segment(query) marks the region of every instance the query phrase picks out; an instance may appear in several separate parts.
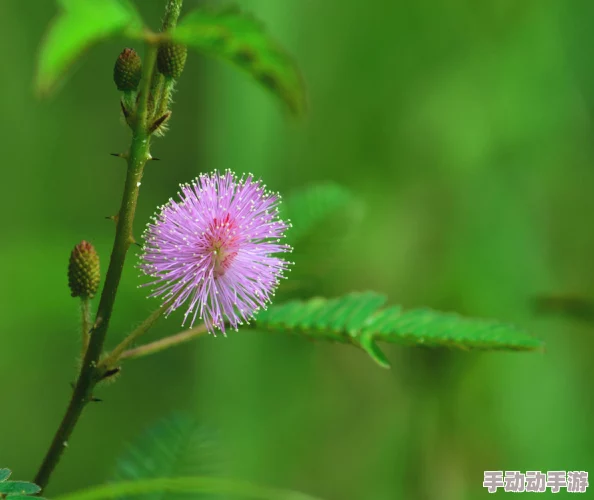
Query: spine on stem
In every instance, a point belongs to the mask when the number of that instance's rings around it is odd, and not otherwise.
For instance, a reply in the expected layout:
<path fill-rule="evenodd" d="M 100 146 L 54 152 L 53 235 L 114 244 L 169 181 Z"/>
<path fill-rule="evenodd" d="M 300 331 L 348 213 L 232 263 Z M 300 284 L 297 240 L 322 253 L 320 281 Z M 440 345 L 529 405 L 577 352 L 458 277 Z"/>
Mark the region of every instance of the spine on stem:
<path fill-rule="evenodd" d="M 89 344 L 85 354 L 81 370 L 65 415 L 35 478 L 35 483 L 43 489 L 47 486 L 50 476 L 58 463 L 76 424 L 86 404 L 92 400 L 92 391 L 104 374 L 96 367 L 102 351 L 124 264 L 127 251 L 133 241 L 133 223 L 144 166 L 150 157 L 150 138 L 147 128 L 147 106 L 152 74 L 156 59 L 157 46 L 147 45 L 146 60 L 143 75 L 143 81 L 133 128 L 133 136 L 129 154 L 126 180 L 120 210 L 118 215 L 116 233 L 106 278 L 94 324 L 91 330 Z"/>

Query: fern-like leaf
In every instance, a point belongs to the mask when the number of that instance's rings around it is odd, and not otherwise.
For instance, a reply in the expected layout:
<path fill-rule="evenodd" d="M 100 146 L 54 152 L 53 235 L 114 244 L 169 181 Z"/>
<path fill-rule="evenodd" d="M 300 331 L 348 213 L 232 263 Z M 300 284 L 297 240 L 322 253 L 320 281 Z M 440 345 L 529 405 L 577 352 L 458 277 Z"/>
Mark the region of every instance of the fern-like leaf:
<path fill-rule="evenodd" d="M 314 298 L 307 301 L 295 301 L 273 306 L 258 314 L 252 326 L 260 330 L 285 330 L 306 335 L 314 339 L 327 340 L 348 343 L 362 348 L 381 366 L 388 368 L 390 364 L 375 342 L 380 341 L 417 346 L 445 346 L 466 349 L 499 350 L 535 350 L 543 346 L 541 341 L 511 325 L 483 319 L 466 318 L 454 313 L 445 313 L 427 309 L 404 311 L 398 306 L 383 307 L 386 301 L 385 296 L 371 292 L 351 294 L 334 299 Z"/>
<path fill-rule="evenodd" d="M 215 441 L 207 430 L 190 417 L 179 414 L 161 421 L 140 436 L 117 461 L 113 477 L 114 481 L 138 480 L 177 476 L 191 476 L 214 475 L 221 463 Z M 146 500 L 154 500 L 182 498 L 188 498 L 187 496 L 167 494 L 166 498 L 164 492 L 158 492 L 142 496 Z M 195 495 L 191 498 L 199 498 L 203 500 L 211 497 Z"/>
<path fill-rule="evenodd" d="M 363 212 L 362 205 L 352 192 L 340 185 L 330 182 L 324 182 L 294 192 L 285 199 L 282 208 L 282 216 L 291 220 L 292 228 L 287 235 L 291 242 L 301 239 L 317 227 L 335 218 L 339 219 L 339 225 L 342 235 L 345 227 L 353 227 L 361 217 Z"/>
<path fill-rule="evenodd" d="M 320 499 L 300 492 L 275 489 L 257 485 L 244 481 L 221 478 L 205 477 L 177 477 L 175 478 L 164 478 L 130 481 L 98 486 L 68 494 L 59 497 L 53 500 L 107 500 L 117 498 L 126 497 L 143 499 L 152 494 L 156 493 L 163 494 L 163 498 L 171 499 L 180 494 L 185 494 L 187 498 L 196 499 L 201 494 L 206 493 L 223 495 L 225 499 L 238 498 L 244 498 L 254 500 L 320 500 Z"/>

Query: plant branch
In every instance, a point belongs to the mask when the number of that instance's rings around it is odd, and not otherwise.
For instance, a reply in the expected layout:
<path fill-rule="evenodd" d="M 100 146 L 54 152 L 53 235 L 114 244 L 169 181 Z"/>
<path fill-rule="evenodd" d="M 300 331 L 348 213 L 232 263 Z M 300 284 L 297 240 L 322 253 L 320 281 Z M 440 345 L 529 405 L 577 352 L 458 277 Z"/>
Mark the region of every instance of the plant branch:
<path fill-rule="evenodd" d="M 189 341 L 207 332 L 207 327 L 203 324 L 198 326 L 176 334 L 126 351 L 121 354 L 120 359 L 133 359 L 142 357 L 162 351 L 166 349 Z"/>
<path fill-rule="evenodd" d="M 134 330 L 117 346 L 115 347 L 113 351 L 98 364 L 98 369 L 103 369 L 108 370 L 114 368 L 117 364 L 125 350 L 136 340 L 150 329 L 158 320 L 166 310 L 169 304 L 165 304 L 155 311 L 147 318 Z"/>
<path fill-rule="evenodd" d="M 35 483 L 43 489 L 47 486 L 51 475 L 57 465 L 80 416 L 87 403 L 92 400 L 92 391 L 104 372 L 98 369 L 97 364 L 100 357 L 107 332 L 128 248 L 133 242 L 133 223 L 144 166 L 149 158 L 150 137 L 147 131 L 147 103 L 157 51 L 157 46 L 147 44 L 142 87 L 134 125 L 132 141 L 128 157 L 128 165 L 124 191 L 118 218 L 115 238 L 110 261 L 95 321 L 91 330 L 89 344 L 73 394 L 65 415 L 35 478 Z"/>

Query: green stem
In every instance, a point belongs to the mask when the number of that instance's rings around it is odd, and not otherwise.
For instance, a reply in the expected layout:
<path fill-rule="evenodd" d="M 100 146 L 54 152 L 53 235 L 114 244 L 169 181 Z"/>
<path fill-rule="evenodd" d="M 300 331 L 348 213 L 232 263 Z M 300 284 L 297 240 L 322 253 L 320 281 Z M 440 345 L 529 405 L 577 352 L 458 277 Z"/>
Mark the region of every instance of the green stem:
<path fill-rule="evenodd" d="M 182 8 L 183 0 L 168 0 L 162 25 L 161 31 L 164 32 L 176 27 Z"/>
<path fill-rule="evenodd" d="M 82 351 L 81 358 L 83 360 L 88 347 L 90 339 L 91 320 L 90 303 L 89 298 L 81 299 L 81 317 Z"/>
<path fill-rule="evenodd" d="M 113 351 L 98 364 L 98 369 L 102 369 L 109 370 L 115 367 L 125 350 L 136 340 L 150 329 L 158 320 L 166 310 L 168 307 L 168 303 L 156 310 L 123 340 L 119 345 L 115 347 Z"/>
<path fill-rule="evenodd" d="M 155 68 L 153 76 L 153 82 L 151 90 L 155 104 L 152 118 L 158 118 L 166 112 L 168 107 L 173 84 L 167 81 L 163 75 Z M 183 0 L 168 0 L 165 11 L 165 14 L 162 23 L 161 32 L 166 32 L 174 28 L 177 24 L 182 8 Z"/>
<path fill-rule="evenodd" d="M 150 139 L 147 129 L 147 105 L 153 70 L 156 61 L 157 47 L 147 44 L 142 88 L 133 129 L 133 136 L 128 158 L 128 166 L 123 196 L 119 213 L 114 244 L 108 269 L 94 325 L 91 330 L 89 346 L 86 352 L 81 370 L 69 405 L 47 453 L 35 478 L 35 483 L 43 489 L 47 486 L 51 475 L 58 463 L 80 416 L 87 403 L 92 400 L 92 392 L 95 386 L 102 378 L 105 372 L 98 369 L 97 364 L 101 355 L 111 316 L 128 248 L 134 242 L 133 233 L 133 223 L 144 166 L 149 158 Z"/>
<path fill-rule="evenodd" d="M 150 355 L 189 341 L 207 332 L 206 326 L 204 324 L 199 326 L 159 340 L 126 351 L 122 353 L 119 359 L 133 359 Z"/>

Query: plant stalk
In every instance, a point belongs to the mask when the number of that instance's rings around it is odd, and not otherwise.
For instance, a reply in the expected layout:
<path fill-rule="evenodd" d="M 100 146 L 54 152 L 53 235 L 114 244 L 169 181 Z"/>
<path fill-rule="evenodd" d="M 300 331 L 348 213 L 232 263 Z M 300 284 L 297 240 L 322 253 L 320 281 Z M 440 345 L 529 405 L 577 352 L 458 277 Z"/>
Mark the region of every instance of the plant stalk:
<path fill-rule="evenodd" d="M 102 293 L 95 321 L 91 330 L 89 343 L 78 379 L 69 405 L 34 481 L 42 490 L 46 487 L 53 472 L 59 461 L 77 422 L 84 408 L 92 399 L 92 391 L 104 374 L 97 366 L 104 344 L 128 248 L 134 242 L 133 233 L 133 223 L 144 166 L 150 157 L 150 137 L 147 130 L 147 103 L 157 51 L 157 46 L 147 44 L 143 76 L 143 85 L 140 96 L 129 154 L 126 181 L 117 223 L 116 233 L 105 283 Z"/>
<path fill-rule="evenodd" d="M 108 370 L 115 368 L 122 354 L 133 342 L 149 330 L 158 320 L 168 308 L 168 304 L 165 304 L 156 310 L 147 318 L 134 330 L 119 344 L 113 349 L 113 351 L 98 364 L 98 368 Z"/>
<path fill-rule="evenodd" d="M 189 341 L 207 332 L 207 327 L 203 324 L 198 326 L 171 336 L 125 351 L 120 355 L 119 359 L 132 359 L 142 357 L 162 351 L 166 349 Z"/>
<path fill-rule="evenodd" d="M 85 354 L 89 344 L 90 339 L 91 319 L 90 304 L 90 300 L 88 297 L 81 300 L 81 326 L 82 344 L 81 359 L 84 359 Z"/>
<path fill-rule="evenodd" d="M 176 27 L 182 8 L 183 0 L 168 0 L 168 2 L 165 10 L 165 14 L 163 19 L 161 31 L 165 32 Z"/>
<path fill-rule="evenodd" d="M 127 159 L 127 173 L 121 205 L 118 215 L 115 239 L 95 321 L 88 335 L 89 339 L 81 369 L 67 410 L 42 463 L 34 481 L 43 490 L 46 486 L 65 449 L 68 445 L 68 441 L 84 408 L 93 398 L 92 393 L 96 385 L 105 376 L 106 368 L 98 366 L 106 336 L 127 252 L 131 244 L 135 242 L 133 235 L 133 224 L 144 167 L 150 158 L 150 136 L 148 121 L 149 99 L 152 103 L 151 89 L 155 88 L 156 62 L 159 39 L 147 31 L 145 60 L 143 66 L 142 86 L 132 129 L 132 140 Z M 166 8 L 163 24 L 163 31 L 174 28 L 180 14 L 183 0 L 167 0 Z"/>
<path fill-rule="evenodd" d="M 158 118 L 164 114 L 167 110 L 173 85 L 173 82 L 169 81 L 155 68 L 153 74 L 153 79 L 151 91 L 155 99 L 154 112 L 152 118 Z M 182 8 L 183 0 L 168 0 L 162 23 L 161 32 L 166 32 L 176 27 Z"/>

